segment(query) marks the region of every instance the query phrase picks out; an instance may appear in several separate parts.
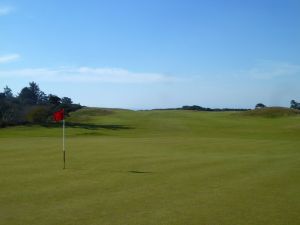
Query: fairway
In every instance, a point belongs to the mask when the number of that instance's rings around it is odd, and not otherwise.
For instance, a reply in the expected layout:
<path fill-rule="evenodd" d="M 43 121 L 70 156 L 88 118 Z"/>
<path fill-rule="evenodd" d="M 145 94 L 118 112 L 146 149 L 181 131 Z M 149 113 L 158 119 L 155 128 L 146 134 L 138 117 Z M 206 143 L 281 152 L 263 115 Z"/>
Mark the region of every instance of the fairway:
<path fill-rule="evenodd" d="M 84 108 L 71 114 L 66 123 L 66 142 L 67 160 L 66 169 L 62 170 L 62 129 L 58 126 L 44 127 L 36 125 L 4 128 L 0 130 L 0 225 L 131 225 L 296 225 L 300 223 L 300 116 L 286 116 L 270 118 L 248 115 L 238 112 L 202 112 L 178 110 L 161 110 L 139 111 Z"/>

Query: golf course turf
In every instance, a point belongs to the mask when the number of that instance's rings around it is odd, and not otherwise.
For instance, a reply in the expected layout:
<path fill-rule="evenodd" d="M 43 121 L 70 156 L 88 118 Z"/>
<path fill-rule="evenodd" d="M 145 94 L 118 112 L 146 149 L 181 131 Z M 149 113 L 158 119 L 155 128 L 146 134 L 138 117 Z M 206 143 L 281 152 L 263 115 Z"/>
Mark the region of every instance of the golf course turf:
<path fill-rule="evenodd" d="M 115 109 L 85 108 L 71 114 L 66 121 L 66 144 L 67 158 L 66 169 L 62 170 L 62 133 L 61 124 L 43 126 L 35 125 L 0 128 L 0 225 L 168 225 L 296 225 L 300 223 L 300 116 L 296 114 L 272 117 L 256 116 L 250 113 L 232 112 L 205 112 L 174 110 L 135 111 Z"/>

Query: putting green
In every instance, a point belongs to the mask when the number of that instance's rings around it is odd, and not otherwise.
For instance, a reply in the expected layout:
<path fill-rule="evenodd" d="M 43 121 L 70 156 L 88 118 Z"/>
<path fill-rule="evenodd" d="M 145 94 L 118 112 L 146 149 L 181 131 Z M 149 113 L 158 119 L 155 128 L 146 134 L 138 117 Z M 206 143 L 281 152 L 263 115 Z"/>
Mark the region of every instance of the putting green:
<path fill-rule="evenodd" d="M 295 225 L 300 223 L 300 116 L 287 116 L 272 118 L 251 116 L 230 112 L 202 112 L 170 110 L 144 111 L 114 110 L 101 110 L 93 108 L 86 108 L 72 114 L 68 120 L 66 133 L 67 169 L 62 170 L 61 127 L 22 126 L 0 129 L 0 224 L 7 225 L 49 225 L 101 224 L 106 225 L 219 225 Z"/>

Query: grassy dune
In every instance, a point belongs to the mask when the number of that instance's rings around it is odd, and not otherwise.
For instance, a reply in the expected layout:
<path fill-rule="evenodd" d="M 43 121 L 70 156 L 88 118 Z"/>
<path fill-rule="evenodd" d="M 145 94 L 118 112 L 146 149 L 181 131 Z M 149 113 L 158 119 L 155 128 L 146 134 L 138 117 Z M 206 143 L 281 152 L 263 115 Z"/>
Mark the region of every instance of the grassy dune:
<path fill-rule="evenodd" d="M 0 129 L 0 224 L 51 225 L 99 224 L 108 225 L 218 225 L 295 225 L 300 223 L 300 118 L 298 114 L 287 116 L 257 116 L 249 113 L 176 111 L 153 111 L 101 110 L 94 108 L 86 108 L 72 114 L 68 120 L 67 131 L 67 169 L 62 171 L 61 128 L 56 126 L 49 127 L 29 126 Z"/>

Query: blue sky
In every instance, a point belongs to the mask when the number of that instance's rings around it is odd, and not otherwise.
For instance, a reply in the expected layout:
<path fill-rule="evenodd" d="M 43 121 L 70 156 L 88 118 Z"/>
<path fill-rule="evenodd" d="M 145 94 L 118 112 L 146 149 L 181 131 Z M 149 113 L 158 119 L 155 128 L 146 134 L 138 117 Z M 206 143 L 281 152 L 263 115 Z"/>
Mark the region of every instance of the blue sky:
<path fill-rule="evenodd" d="M 209 107 L 252 107 L 259 102 L 269 105 L 289 106 L 290 99 L 300 100 L 300 1 L 296 0 L 222 0 L 203 1 L 189 0 L 99 0 L 74 1 L 68 0 L 60 1 L 14 0 L 0 2 L 0 87 L 7 85 L 16 93 L 31 81 L 36 81 L 45 92 L 70 97 L 76 102 L 89 106 L 112 107 L 139 109 L 174 107 L 193 104 Z"/>

